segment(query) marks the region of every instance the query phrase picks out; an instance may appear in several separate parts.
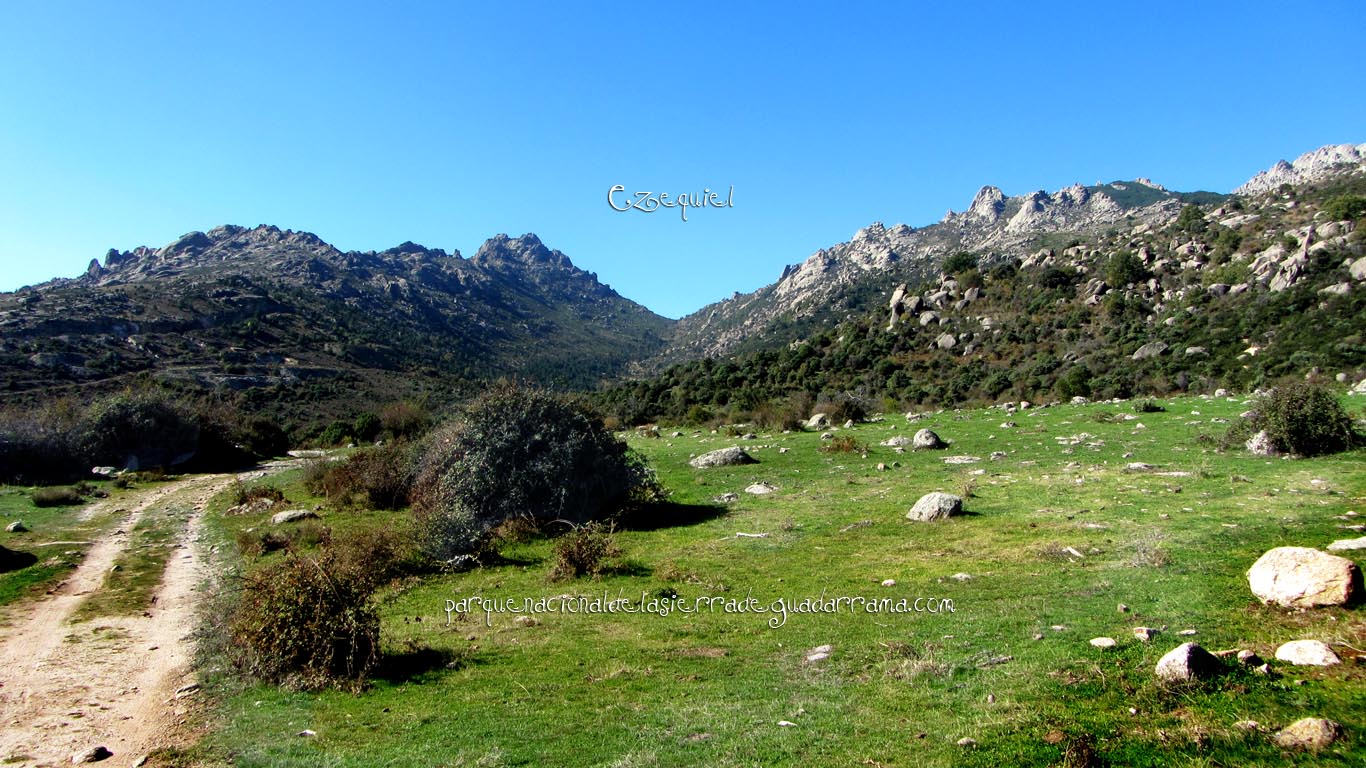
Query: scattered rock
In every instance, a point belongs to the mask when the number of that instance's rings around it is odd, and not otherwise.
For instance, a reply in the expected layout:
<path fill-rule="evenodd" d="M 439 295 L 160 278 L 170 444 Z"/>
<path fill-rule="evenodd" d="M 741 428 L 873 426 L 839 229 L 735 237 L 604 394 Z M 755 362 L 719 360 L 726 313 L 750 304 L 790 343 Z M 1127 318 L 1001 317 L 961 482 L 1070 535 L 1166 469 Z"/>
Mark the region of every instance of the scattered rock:
<path fill-rule="evenodd" d="M 962 572 L 957 573 L 953 574 L 948 578 L 961 582 L 965 582 L 971 580 L 973 577 L 969 574 Z"/>
<path fill-rule="evenodd" d="M 1256 667 L 1263 665 L 1265 663 L 1257 653 L 1247 649 L 1238 650 L 1236 657 L 1239 662 L 1247 666 Z"/>
<path fill-rule="evenodd" d="M 913 437 L 912 444 L 915 449 L 927 450 L 941 449 L 947 447 L 947 444 L 934 432 L 928 429 L 920 429 Z"/>
<path fill-rule="evenodd" d="M 732 492 L 728 492 L 713 498 L 713 501 L 717 503 L 732 503 L 739 500 L 739 495 Z"/>
<path fill-rule="evenodd" d="M 1263 554 L 1247 572 L 1250 589 L 1263 603 L 1272 603 L 1289 608 L 1309 608 L 1327 606 L 1346 605 L 1362 593 L 1362 574 L 1351 560 L 1304 547 L 1277 547 Z"/>
<path fill-rule="evenodd" d="M 1155 341 L 1143 345 L 1134 352 L 1131 357 L 1134 362 L 1157 357 L 1167 351 L 1168 346 L 1165 342 Z"/>
<path fill-rule="evenodd" d="M 952 456 L 944 458 L 944 463 L 951 465 L 958 465 L 978 463 L 981 461 L 981 457 L 961 455 L 963 456 Z"/>
<path fill-rule="evenodd" d="M 318 519 L 319 515 L 311 510 L 297 509 L 280 512 L 272 516 L 271 520 L 272 524 L 279 525 L 296 522 L 307 519 Z"/>
<path fill-rule="evenodd" d="M 887 447 L 903 447 L 908 445 L 912 445 L 912 439 L 904 436 L 895 436 L 886 440 L 882 441 L 879 445 Z"/>
<path fill-rule="evenodd" d="M 924 521 L 934 521 L 962 513 L 962 499 L 955 495 L 939 492 L 932 492 L 921 497 L 906 515 L 907 520 Z"/>
<path fill-rule="evenodd" d="M 30 529 L 26 527 L 22 521 L 14 521 L 7 525 L 5 531 L 11 533 L 19 533 L 28 532 Z"/>
<path fill-rule="evenodd" d="M 1278 746 L 1289 749 L 1300 749 L 1317 750 L 1325 748 L 1339 739 L 1343 734 L 1342 725 L 1330 720 L 1310 717 L 1296 721 L 1274 735 L 1273 739 Z"/>
<path fill-rule="evenodd" d="M 1279 455 L 1279 451 L 1274 444 L 1265 430 L 1258 432 L 1246 441 L 1245 446 L 1246 450 L 1253 455 L 1270 457 Z"/>
<path fill-rule="evenodd" d="M 37 556 L 31 553 L 11 550 L 0 545 L 0 573 L 6 573 L 28 567 L 38 562 Z"/>
<path fill-rule="evenodd" d="M 1133 635 L 1138 639 L 1144 642 L 1150 641 L 1161 632 L 1159 629 L 1147 627 L 1135 627 L 1132 631 Z"/>
<path fill-rule="evenodd" d="M 1117 646 L 1117 642 L 1113 638 L 1107 637 L 1097 637 L 1090 640 L 1089 644 L 1096 648 L 1105 649 L 1113 648 Z"/>
<path fill-rule="evenodd" d="M 777 487 L 765 482 L 757 482 L 745 488 L 745 492 L 756 495 L 761 495 L 770 494 L 776 491 Z"/>
<path fill-rule="evenodd" d="M 540 623 L 534 616 L 522 614 L 518 614 L 513 620 L 514 625 L 521 627 L 535 627 Z"/>
<path fill-rule="evenodd" d="M 833 646 L 826 644 L 811 649 L 807 651 L 804 657 L 804 663 L 809 664 L 814 663 L 828 659 L 833 652 Z"/>
<path fill-rule="evenodd" d="M 1275 659 L 1299 666 L 1330 666 L 1340 664 L 1341 660 L 1326 643 L 1318 640 L 1296 640 L 1285 643 L 1276 649 Z"/>
<path fill-rule="evenodd" d="M 897 582 L 893 579 L 889 578 L 881 581 L 881 586 L 886 587 L 891 587 L 895 586 Z"/>
<path fill-rule="evenodd" d="M 72 764 L 90 763 L 99 762 L 108 759 L 114 754 L 104 746 L 100 745 L 79 753 L 74 754 L 71 760 Z"/>
<path fill-rule="evenodd" d="M 818 429 L 824 427 L 830 426 L 830 419 L 827 413 L 815 413 L 806 421 L 806 427 L 810 429 Z"/>
<path fill-rule="evenodd" d="M 959 747 L 969 748 L 976 747 L 978 742 L 970 737 L 965 737 L 960 739 L 956 742 Z"/>
<path fill-rule="evenodd" d="M 1163 656 L 1156 665 L 1155 672 L 1158 679 L 1163 682 L 1189 682 L 1212 678 L 1220 672 L 1220 661 L 1198 644 L 1189 641 L 1180 645 Z"/>
<path fill-rule="evenodd" d="M 1328 551 L 1344 551 L 1361 550 L 1366 549 L 1366 537 L 1359 537 L 1361 538 L 1337 540 L 1328 545 Z"/>
<path fill-rule="evenodd" d="M 738 446 L 734 446 L 709 452 L 695 457 L 689 461 L 690 466 L 697 468 L 707 468 L 712 467 L 742 465 L 758 463 L 759 462 Z"/>

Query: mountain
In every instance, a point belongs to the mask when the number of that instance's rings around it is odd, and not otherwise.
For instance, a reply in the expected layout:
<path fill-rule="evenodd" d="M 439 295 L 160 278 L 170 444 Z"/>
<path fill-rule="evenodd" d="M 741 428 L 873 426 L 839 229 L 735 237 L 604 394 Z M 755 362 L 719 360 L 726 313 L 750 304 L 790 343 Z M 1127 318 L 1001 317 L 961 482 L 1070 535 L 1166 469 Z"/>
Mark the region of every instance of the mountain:
<path fill-rule="evenodd" d="M 872 225 L 847 243 L 821 251 L 757 293 L 728 300 L 681 321 L 674 344 L 690 352 L 651 378 L 621 384 L 599 395 L 600 404 L 626 422 L 656 419 L 696 421 L 755 419 L 774 429 L 790 427 L 817 406 L 833 409 L 850 400 L 870 409 L 1080 396 L 1121 397 L 1179 391 L 1252 390 L 1287 376 L 1330 375 L 1350 383 L 1366 377 L 1366 238 L 1359 226 L 1366 218 L 1366 177 L 1359 163 L 1299 164 L 1314 180 L 1239 196 L 1174 195 L 1149 182 L 1084 188 L 1010 199 L 988 186 L 968 209 L 922 230 Z M 944 258 L 960 249 L 975 253 L 951 256 L 957 264 L 946 271 Z M 1009 223 L 1029 217 L 1035 223 L 1012 229 Z"/>
<path fill-rule="evenodd" d="M 1226 196 L 1210 193 L 1174 193 L 1146 179 L 1089 186 L 1074 185 L 1050 194 L 1042 191 L 1009 198 L 995 186 L 982 187 L 964 212 L 948 211 L 940 222 L 920 229 L 901 224 L 888 228 L 878 221 L 858 231 L 850 241 L 819 250 L 803 262 L 786 267 L 777 282 L 750 294 L 739 294 L 681 318 L 672 344 L 654 361 L 655 366 L 697 357 L 716 356 L 797 340 L 810 331 L 861 313 L 884 300 L 887 283 L 919 283 L 935 277 L 944 258 L 958 251 L 971 251 L 992 262 L 1024 257 L 1044 246 L 1069 243 L 1077 237 L 1117 229 L 1139 232 L 1159 227 L 1175 219 L 1184 203 L 1216 203 Z"/>
<path fill-rule="evenodd" d="M 453 392 L 472 383 L 504 375 L 524 377 L 567 388 L 590 388 L 603 378 L 625 374 L 633 362 L 658 352 L 667 341 L 672 322 L 621 296 L 531 234 L 490 238 L 471 259 L 407 242 L 383 252 L 343 252 L 310 233 L 260 227 L 221 226 L 206 232 L 192 232 L 159 249 L 112 250 L 77 279 L 61 279 L 0 296 L 0 388 L 13 399 L 101 390 L 149 377 L 165 385 L 196 390 L 249 391 L 260 401 L 309 402 L 323 411 L 345 412 L 358 401 Z"/>
<path fill-rule="evenodd" d="M 1366 144 L 1356 145 L 1342 144 L 1325 146 L 1302 155 L 1291 163 L 1281 160 L 1269 169 L 1261 172 L 1235 190 L 1235 194 L 1252 195 L 1274 191 L 1286 183 L 1294 186 L 1315 183 L 1346 175 L 1366 174 Z"/>

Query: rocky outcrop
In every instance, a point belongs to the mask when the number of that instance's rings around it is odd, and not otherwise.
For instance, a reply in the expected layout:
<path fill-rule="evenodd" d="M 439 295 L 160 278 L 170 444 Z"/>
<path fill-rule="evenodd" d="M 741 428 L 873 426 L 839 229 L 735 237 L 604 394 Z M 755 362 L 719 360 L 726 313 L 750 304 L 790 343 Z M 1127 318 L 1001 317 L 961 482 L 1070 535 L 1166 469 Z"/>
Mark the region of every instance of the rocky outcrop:
<path fill-rule="evenodd" d="M 1297 185 L 1322 181 L 1332 176 L 1347 173 L 1366 173 L 1366 144 L 1355 145 L 1342 144 L 1325 146 L 1302 155 L 1291 162 L 1279 161 L 1270 168 L 1257 174 L 1235 190 L 1234 194 L 1251 195 L 1274 191 L 1284 184 Z"/>

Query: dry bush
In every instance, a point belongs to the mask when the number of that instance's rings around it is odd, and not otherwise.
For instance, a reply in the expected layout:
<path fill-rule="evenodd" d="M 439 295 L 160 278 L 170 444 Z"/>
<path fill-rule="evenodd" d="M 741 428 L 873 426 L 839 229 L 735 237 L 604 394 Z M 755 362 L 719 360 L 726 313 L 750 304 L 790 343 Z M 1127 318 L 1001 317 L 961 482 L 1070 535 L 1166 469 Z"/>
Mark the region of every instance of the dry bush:
<path fill-rule="evenodd" d="M 563 581 L 583 576 L 597 577 L 619 566 L 622 552 L 615 542 L 614 530 L 595 521 L 576 527 L 556 540 L 553 550 L 554 563 L 550 576 L 553 581 Z"/>

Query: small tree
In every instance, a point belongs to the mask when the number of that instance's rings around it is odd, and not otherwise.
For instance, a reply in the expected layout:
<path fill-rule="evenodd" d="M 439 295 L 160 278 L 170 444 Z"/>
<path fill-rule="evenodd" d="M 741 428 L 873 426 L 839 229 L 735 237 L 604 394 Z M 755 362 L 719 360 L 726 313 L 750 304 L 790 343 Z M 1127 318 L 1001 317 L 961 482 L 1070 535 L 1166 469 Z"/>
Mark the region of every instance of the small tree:
<path fill-rule="evenodd" d="M 1360 436 L 1356 434 L 1350 417 L 1334 395 L 1318 383 L 1298 381 L 1278 387 L 1257 406 L 1253 423 L 1253 429 L 1265 430 L 1267 436 L 1278 449 L 1305 457 L 1331 454 L 1349 449 L 1360 443 Z"/>
<path fill-rule="evenodd" d="M 948 257 L 944 261 L 941 267 L 942 273 L 946 276 L 952 276 L 965 271 L 977 269 L 979 265 L 978 257 L 973 253 L 966 251 L 959 251 Z"/>
<path fill-rule="evenodd" d="M 1112 255 L 1106 264 L 1105 275 L 1105 282 L 1116 289 L 1132 283 L 1138 283 L 1147 279 L 1149 273 L 1140 258 L 1128 250 L 1121 250 Z"/>
<path fill-rule="evenodd" d="M 1204 231 L 1206 227 L 1205 214 L 1198 205 L 1188 204 L 1181 209 L 1175 225 L 1179 230 L 1192 234 L 1198 234 Z"/>

